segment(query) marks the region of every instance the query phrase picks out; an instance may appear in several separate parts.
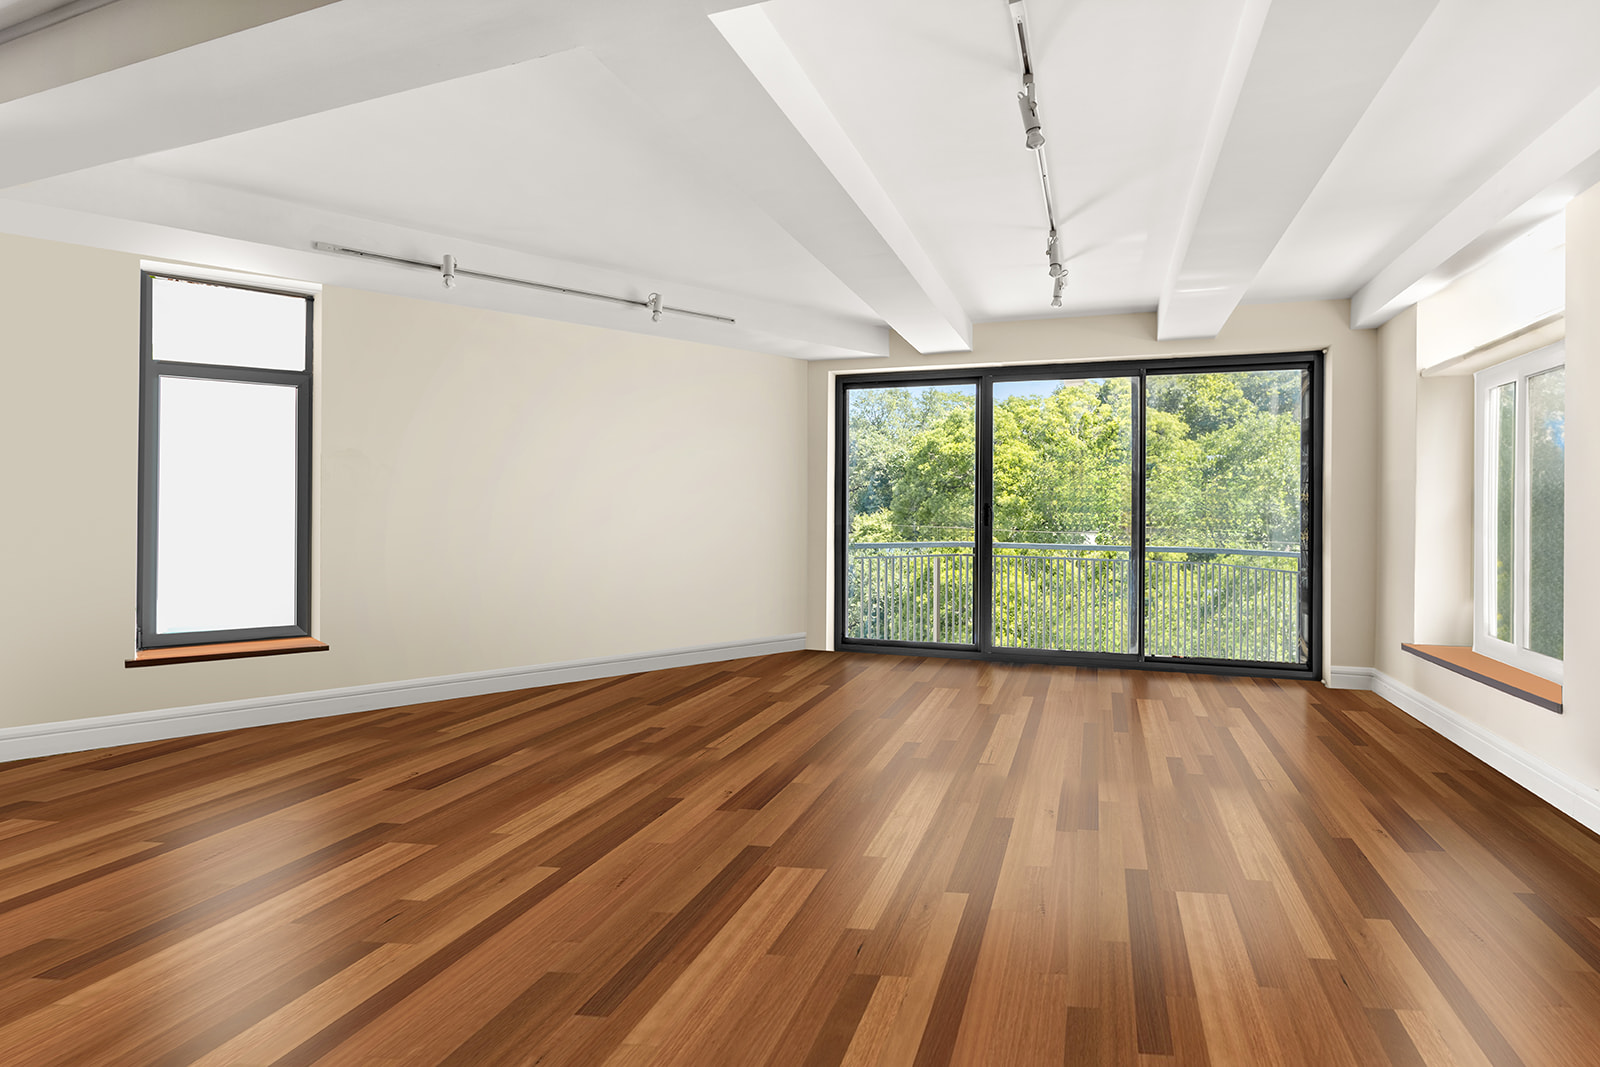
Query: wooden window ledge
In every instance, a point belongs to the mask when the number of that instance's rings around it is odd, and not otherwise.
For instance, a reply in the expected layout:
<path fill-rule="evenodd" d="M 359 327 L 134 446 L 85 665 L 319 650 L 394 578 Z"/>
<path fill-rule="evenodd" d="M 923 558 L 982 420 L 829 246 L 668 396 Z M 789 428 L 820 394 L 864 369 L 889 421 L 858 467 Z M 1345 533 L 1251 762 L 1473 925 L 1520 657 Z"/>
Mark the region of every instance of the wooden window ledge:
<path fill-rule="evenodd" d="M 1563 713 L 1563 688 L 1560 684 L 1485 656 L 1464 646 L 1402 644 L 1403 650 L 1425 660 L 1557 713 Z"/>
<path fill-rule="evenodd" d="M 324 642 L 312 637 L 291 638 L 195 645 L 143 650 L 124 662 L 126 668 L 158 665 L 324 651 L 330 647 Z"/>

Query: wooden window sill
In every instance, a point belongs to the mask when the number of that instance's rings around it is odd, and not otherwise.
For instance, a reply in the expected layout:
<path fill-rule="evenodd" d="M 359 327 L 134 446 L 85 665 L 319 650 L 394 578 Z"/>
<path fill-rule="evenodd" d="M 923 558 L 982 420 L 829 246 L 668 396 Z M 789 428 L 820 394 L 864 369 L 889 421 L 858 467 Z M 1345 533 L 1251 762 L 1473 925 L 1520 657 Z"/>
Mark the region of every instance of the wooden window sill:
<path fill-rule="evenodd" d="M 1562 685 L 1480 654 L 1465 646 L 1421 645 L 1401 644 L 1404 650 L 1425 660 L 1557 713 L 1563 713 L 1563 689 Z"/>
<path fill-rule="evenodd" d="M 326 651 L 329 647 L 326 643 L 311 637 L 301 637 L 150 649 L 139 651 L 134 658 L 125 661 L 126 668 L 227 659 L 246 658 L 297 653 Z"/>

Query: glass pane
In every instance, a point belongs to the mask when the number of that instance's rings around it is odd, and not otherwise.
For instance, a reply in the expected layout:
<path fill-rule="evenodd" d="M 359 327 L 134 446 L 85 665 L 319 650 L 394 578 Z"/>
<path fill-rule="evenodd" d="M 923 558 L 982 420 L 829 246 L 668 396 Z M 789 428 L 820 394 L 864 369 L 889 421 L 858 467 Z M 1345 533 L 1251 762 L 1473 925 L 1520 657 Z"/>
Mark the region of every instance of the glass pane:
<path fill-rule="evenodd" d="M 302 297 L 281 295 L 223 285 L 156 277 L 152 279 L 152 349 L 155 360 L 301 371 L 305 369 L 309 301 Z"/>
<path fill-rule="evenodd" d="M 156 626 L 161 634 L 291 625 L 296 622 L 297 390 L 291 387 L 161 376 L 160 380 Z"/>
<path fill-rule="evenodd" d="M 1145 640 L 1148 655 L 1305 665 L 1309 655 L 1310 526 L 1306 506 L 1310 494 L 1309 373 L 1301 369 L 1150 375 L 1146 423 Z"/>
<path fill-rule="evenodd" d="M 994 525 L 994 644 L 1003 647 L 1122 653 L 1136 652 L 1130 581 L 1133 498 L 1133 420 L 1136 380 L 1131 378 L 997 382 L 993 389 Z"/>
<path fill-rule="evenodd" d="M 846 537 L 844 631 L 847 637 L 926 643 L 974 644 L 974 578 L 976 385 L 975 384 L 853 389 L 848 392 L 846 438 Z"/>
<path fill-rule="evenodd" d="M 1490 450 L 1494 467 L 1490 482 L 1494 486 L 1493 543 L 1491 554 L 1495 592 L 1491 628 L 1495 637 L 1506 642 L 1514 641 L 1515 500 L 1516 383 L 1508 383 L 1493 389 L 1490 401 L 1493 439 Z"/>
<path fill-rule="evenodd" d="M 1530 511 L 1529 522 L 1529 649 L 1560 660 L 1564 650 L 1564 367 L 1529 376 L 1527 384 Z"/>

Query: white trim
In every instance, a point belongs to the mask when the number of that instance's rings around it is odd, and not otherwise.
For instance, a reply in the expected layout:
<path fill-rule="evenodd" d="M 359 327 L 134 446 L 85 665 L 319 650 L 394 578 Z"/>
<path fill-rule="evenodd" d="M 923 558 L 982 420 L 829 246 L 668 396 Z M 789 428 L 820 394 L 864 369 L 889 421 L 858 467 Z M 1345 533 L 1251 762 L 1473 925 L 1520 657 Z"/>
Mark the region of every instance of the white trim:
<path fill-rule="evenodd" d="M 1600 792 L 1420 692 L 1374 668 L 1328 668 L 1330 688 L 1366 688 L 1592 830 L 1600 834 Z M 1350 683 L 1362 677 L 1370 677 L 1370 685 L 1334 684 L 1335 677 Z"/>
<path fill-rule="evenodd" d="M 1447 358 L 1422 369 L 1419 374 L 1423 378 L 1475 375 L 1481 371 L 1529 353 L 1564 341 L 1566 334 L 1563 309 L 1461 354 Z"/>
<path fill-rule="evenodd" d="M 1347 667 L 1331 666 L 1327 668 L 1326 687 L 1334 689 L 1372 690 L 1378 673 L 1374 668 L 1362 667 Z"/>
<path fill-rule="evenodd" d="M 323 287 L 319 282 L 283 278 L 272 275 L 214 268 L 205 266 L 148 260 L 141 260 L 141 270 L 205 281 L 278 289 L 315 297 L 321 295 Z"/>
<path fill-rule="evenodd" d="M 355 686 L 334 689 L 0 729 L 0 762 L 381 709 L 425 702 L 473 696 L 800 650 L 806 646 L 804 633 L 625 655 Z"/>

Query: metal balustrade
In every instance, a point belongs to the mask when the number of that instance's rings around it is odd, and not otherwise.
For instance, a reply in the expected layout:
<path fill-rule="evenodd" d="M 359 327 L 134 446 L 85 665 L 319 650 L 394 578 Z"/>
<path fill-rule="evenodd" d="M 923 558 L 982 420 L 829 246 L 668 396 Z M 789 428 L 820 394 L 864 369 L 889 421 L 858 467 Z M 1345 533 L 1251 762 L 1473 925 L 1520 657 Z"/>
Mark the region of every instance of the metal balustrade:
<path fill-rule="evenodd" d="M 1144 621 L 1148 654 L 1159 656 L 1283 663 L 1300 662 L 1300 566 L 1297 552 L 1260 549 L 1225 549 L 1184 546 L 1148 546 Z M 1128 654 L 1135 649 L 1139 615 L 1133 612 L 1130 546 L 1002 543 L 994 546 L 994 644 L 998 647 Z M 845 616 L 847 637 L 917 643 L 975 644 L 973 546 L 971 542 L 856 543 L 847 547 Z M 1207 555 L 1208 559 L 1156 559 L 1152 555 Z"/>

